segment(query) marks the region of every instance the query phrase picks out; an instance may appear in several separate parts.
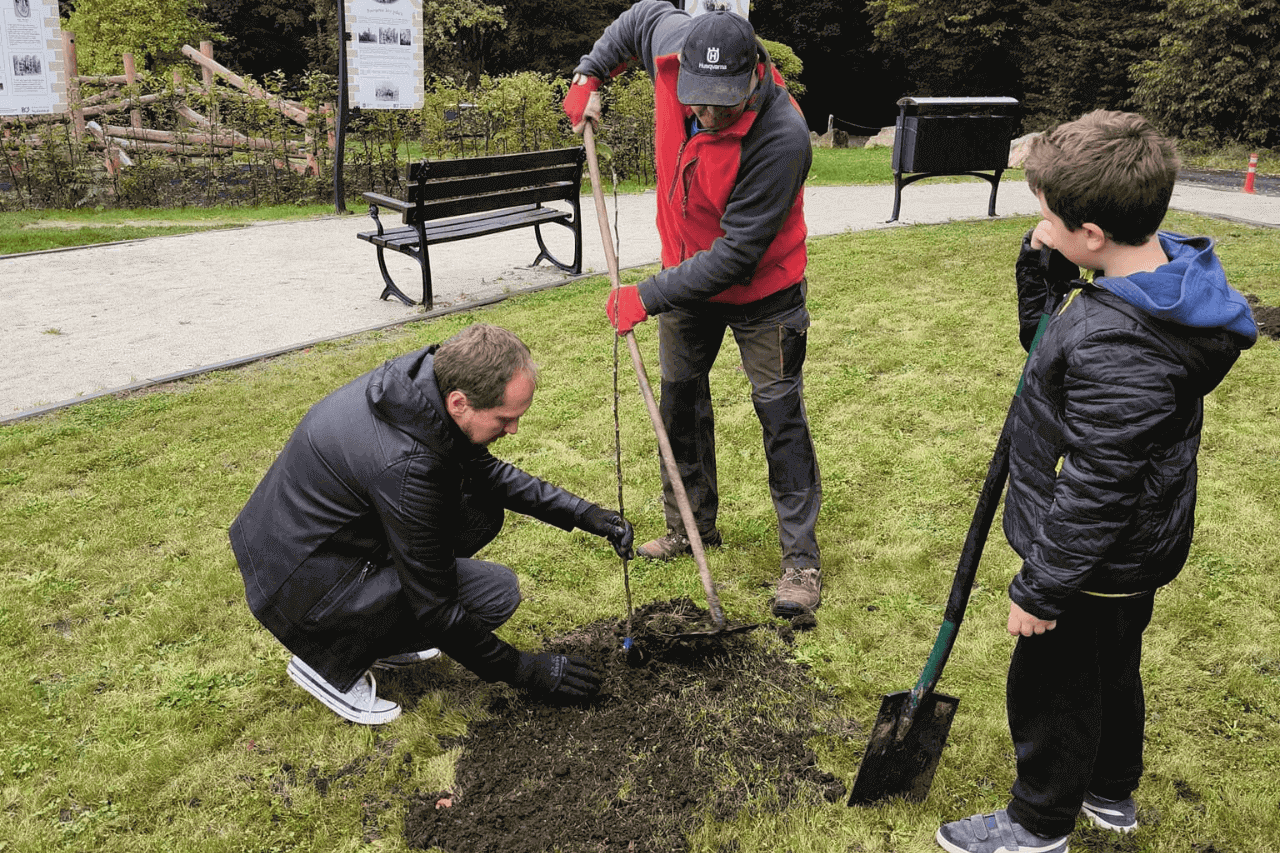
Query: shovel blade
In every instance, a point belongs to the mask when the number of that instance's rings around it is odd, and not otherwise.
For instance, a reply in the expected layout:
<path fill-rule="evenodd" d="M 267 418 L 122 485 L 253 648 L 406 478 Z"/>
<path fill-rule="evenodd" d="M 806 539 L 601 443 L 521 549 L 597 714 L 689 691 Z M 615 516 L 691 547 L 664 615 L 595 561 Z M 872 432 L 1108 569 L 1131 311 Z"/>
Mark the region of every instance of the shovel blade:
<path fill-rule="evenodd" d="M 910 802 L 921 802 L 926 799 L 959 702 L 957 698 L 930 692 L 922 698 L 911 727 L 900 741 L 895 735 L 906 709 L 911 691 L 903 691 L 884 696 L 848 805 L 865 805 L 887 798 L 899 796 Z"/>

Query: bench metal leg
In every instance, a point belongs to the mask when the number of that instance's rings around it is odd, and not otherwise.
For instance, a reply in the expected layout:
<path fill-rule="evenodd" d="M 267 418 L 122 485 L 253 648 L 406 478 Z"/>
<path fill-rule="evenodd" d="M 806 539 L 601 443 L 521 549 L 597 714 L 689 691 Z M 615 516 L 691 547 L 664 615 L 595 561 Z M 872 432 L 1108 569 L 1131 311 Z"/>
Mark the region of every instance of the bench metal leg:
<path fill-rule="evenodd" d="M 980 178 L 991 183 L 992 188 L 989 200 L 988 216 L 996 216 L 996 199 L 1002 170 L 996 170 L 995 175 L 974 171 L 952 172 L 924 172 L 911 174 L 904 177 L 901 172 L 894 172 L 894 200 L 892 216 L 887 222 L 893 222 L 897 220 L 899 215 L 902 189 L 913 182 L 927 178 L 946 175 L 969 176 Z"/>
<path fill-rule="evenodd" d="M 433 292 L 427 243 L 423 234 L 419 252 L 414 255 L 421 267 L 422 289 L 422 304 L 426 311 L 431 311 L 433 307 Z"/>
<path fill-rule="evenodd" d="M 991 180 L 992 186 L 989 202 L 988 216 L 992 217 L 996 216 L 996 200 L 1001 176 L 1003 169 L 996 169 L 994 176 Z"/>
<path fill-rule="evenodd" d="M 569 228 L 575 233 L 575 253 L 574 264 L 566 265 L 553 256 L 545 244 L 541 234 L 540 225 L 534 225 L 535 235 L 540 251 L 530 266 L 535 266 L 544 258 L 561 270 L 575 275 L 581 273 L 581 255 L 582 251 L 580 230 L 567 223 L 557 223 Z"/>
<path fill-rule="evenodd" d="M 389 296 L 393 296 L 405 304 L 411 306 L 415 304 L 412 300 L 405 295 L 394 283 L 387 269 L 384 256 L 384 247 L 377 245 L 376 250 L 378 264 L 385 286 L 379 298 L 385 301 Z"/>

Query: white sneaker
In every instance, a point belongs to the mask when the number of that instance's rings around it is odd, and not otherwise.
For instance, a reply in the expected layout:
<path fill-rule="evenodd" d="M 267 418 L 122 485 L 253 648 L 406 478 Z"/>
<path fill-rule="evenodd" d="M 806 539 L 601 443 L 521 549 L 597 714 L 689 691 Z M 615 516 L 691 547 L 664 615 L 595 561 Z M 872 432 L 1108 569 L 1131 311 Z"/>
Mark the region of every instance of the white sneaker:
<path fill-rule="evenodd" d="M 352 722 L 364 725 L 377 725 L 392 721 L 402 713 L 399 704 L 376 697 L 376 682 L 371 672 L 367 671 L 349 691 L 341 692 L 298 657 L 294 655 L 288 664 L 287 673 L 296 683 L 340 716 Z"/>
<path fill-rule="evenodd" d="M 434 659 L 441 654 L 439 648 L 429 648 L 424 650 L 388 656 L 377 660 L 373 665 L 376 668 L 391 670 L 404 668 Z"/>

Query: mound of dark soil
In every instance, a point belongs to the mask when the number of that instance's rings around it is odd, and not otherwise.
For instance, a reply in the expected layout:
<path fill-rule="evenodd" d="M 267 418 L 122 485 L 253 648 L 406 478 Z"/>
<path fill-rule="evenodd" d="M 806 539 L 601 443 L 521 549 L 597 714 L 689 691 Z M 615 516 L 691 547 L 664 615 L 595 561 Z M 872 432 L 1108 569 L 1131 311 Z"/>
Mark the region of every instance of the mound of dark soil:
<path fill-rule="evenodd" d="M 592 624 L 546 644 L 546 649 L 586 657 L 600 667 L 604 678 L 601 695 L 588 705 L 551 706 L 534 703 L 517 691 L 501 689 L 489 699 L 484 717 L 447 748 L 462 745 L 454 789 L 413 796 L 405 823 L 405 838 L 415 849 L 441 848 L 452 853 L 538 853 L 542 851 L 660 853 L 688 850 L 688 835 L 706 820 L 727 820 L 743 810 L 781 809 L 799 802 L 837 802 L 845 795 L 844 783 L 820 769 L 807 742 L 823 733 L 818 717 L 831 700 L 766 632 L 776 630 L 789 641 L 789 626 L 711 634 L 707 614 L 687 599 L 648 606 L 635 612 L 629 633 L 641 655 L 622 652 L 627 620 Z"/>
<path fill-rule="evenodd" d="M 1256 295 L 1246 293 L 1246 298 L 1250 304 L 1257 324 L 1260 336 L 1265 335 L 1280 341 L 1280 307 L 1263 305 Z"/>

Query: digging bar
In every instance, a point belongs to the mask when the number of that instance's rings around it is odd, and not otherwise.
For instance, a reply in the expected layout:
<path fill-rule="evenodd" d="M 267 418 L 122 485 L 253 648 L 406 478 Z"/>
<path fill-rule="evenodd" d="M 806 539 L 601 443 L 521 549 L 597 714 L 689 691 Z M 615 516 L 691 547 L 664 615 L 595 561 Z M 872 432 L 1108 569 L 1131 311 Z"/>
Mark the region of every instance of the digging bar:
<path fill-rule="evenodd" d="M 933 691 L 953 647 L 968 602 L 976 571 L 1008 475 L 1012 414 L 1022 387 L 1021 378 L 1000 433 L 958 563 L 941 627 L 929 657 L 916 685 L 909 691 L 901 691 L 884 696 L 847 805 L 867 805 L 896 795 L 914 803 L 926 799 L 960 700 Z M 1042 334 L 1051 314 L 1044 312 L 1028 353 L 1028 360 Z"/>
<path fill-rule="evenodd" d="M 668 475 L 704 589 L 711 619 L 717 631 L 726 629 L 726 622 L 708 565 L 704 548 L 682 479 L 677 468 L 669 439 L 661 418 L 633 332 L 627 331 L 625 337 L 643 398 L 657 439 L 662 463 Z M 618 262 L 613 246 L 599 173 L 592 123 L 588 120 L 584 129 L 583 136 L 596 210 L 612 288 L 616 291 L 621 286 Z"/>

